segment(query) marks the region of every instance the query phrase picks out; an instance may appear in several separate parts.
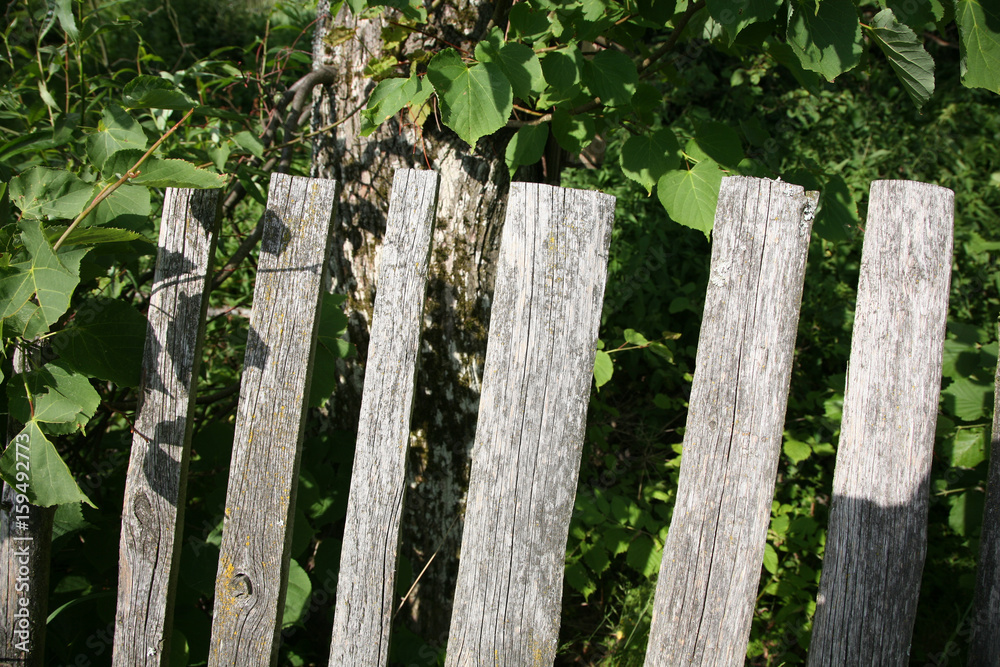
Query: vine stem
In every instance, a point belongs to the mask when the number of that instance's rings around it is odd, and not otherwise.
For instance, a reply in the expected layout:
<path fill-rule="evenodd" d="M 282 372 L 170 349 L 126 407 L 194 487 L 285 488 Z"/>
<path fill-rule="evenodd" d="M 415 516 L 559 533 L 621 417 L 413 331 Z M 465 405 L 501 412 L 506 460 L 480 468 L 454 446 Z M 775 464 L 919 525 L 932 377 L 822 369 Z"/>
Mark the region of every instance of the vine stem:
<path fill-rule="evenodd" d="M 115 182 L 106 186 L 84 210 L 73 221 L 67 228 L 53 246 L 53 251 L 57 251 L 69 235 L 79 224 L 88 215 L 103 201 L 122 185 L 139 174 L 138 169 L 149 156 L 162 144 L 164 140 L 177 130 L 193 113 L 194 109 L 190 109 L 182 118 L 156 141 L 137 161 L 130 169 Z"/>

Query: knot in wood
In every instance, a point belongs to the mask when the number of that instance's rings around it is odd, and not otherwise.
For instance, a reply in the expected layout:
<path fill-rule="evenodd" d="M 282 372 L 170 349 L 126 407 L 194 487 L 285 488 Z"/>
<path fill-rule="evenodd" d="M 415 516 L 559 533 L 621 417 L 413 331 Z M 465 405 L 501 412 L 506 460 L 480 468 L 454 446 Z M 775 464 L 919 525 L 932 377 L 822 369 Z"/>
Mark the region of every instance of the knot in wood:
<path fill-rule="evenodd" d="M 232 577 L 228 585 L 229 591 L 234 598 L 241 598 L 251 596 L 253 587 L 252 583 L 248 575 L 241 573 Z"/>

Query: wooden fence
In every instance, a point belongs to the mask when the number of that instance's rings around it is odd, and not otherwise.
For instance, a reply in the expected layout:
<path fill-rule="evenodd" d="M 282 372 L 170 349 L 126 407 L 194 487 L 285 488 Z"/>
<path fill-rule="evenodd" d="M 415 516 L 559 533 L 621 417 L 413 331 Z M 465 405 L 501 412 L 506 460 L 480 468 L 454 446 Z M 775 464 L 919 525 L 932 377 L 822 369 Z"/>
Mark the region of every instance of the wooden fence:
<path fill-rule="evenodd" d="M 552 665 L 557 647 L 566 540 L 576 491 L 613 220 L 614 198 L 601 194 L 516 182 L 511 189 L 498 266 L 447 665 Z M 735 176 L 722 184 L 716 216 L 710 276 L 686 431 L 677 500 L 662 559 L 646 661 L 647 665 L 738 665 L 744 660 L 759 581 L 782 436 L 809 239 L 817 198 L 796 185 Z M 925 552 L 929 470 L 940 381 L 952 252 L 953 194 L 942 187 L 882 180 L 872 185 L 830 523 L 810 655 L 810 665 L 906 664 Z M 307 392 L 337 184 L 275 174 L 271 183 L 242 384 L 215 595 L 210 665 L 275 665 L 285 590 Z M 152 298 L 140 403 L 125 495 L 113 664 L 167 666 L 190 443 L 192 409 L 213 255 L 217 201 L 213 192 L 168 191 Z M 387 663 L 414 383 L 439 178 L 431 172 L 399 170 L 393 187 L 381 262 L 335 608 L 330 665 L 383 665 Z M 42 665 L 45 596 L 20 603 L 17 576 L 45 577 L 45 559 L 19 564 L 15 550 L 25 533 L 7 505 L 0 514 L 2 658 Z M 978 597 L 983 625 L 974 637 L 973 665 L 1000 665 L 1000 530 L 997 509 L 987 513 Z M 989 507 L 998 506 L 1000 452 L 994 443 Z M 32 530 L 42 530 L 52 514 L 38 510 Z"/>

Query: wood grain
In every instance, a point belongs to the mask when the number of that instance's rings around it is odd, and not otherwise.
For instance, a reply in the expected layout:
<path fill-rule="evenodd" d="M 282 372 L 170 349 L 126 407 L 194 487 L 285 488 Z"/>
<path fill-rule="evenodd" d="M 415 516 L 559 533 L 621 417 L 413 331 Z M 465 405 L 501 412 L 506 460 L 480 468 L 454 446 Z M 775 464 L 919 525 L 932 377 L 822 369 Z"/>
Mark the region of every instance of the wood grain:
<path fill-rule="evenodd" d="M 609 195 L 517 182 L 511 188 L 497 274 L 456 593 L 446 665 L 552 665 L 557 645 L 566 542 L 576 492 L 581 452 L 605 282 L 615 199 Z"/>
<path fill-rule="evenodd" d="M 123 667 L 168 665 L 172 614 L 178 572 L 195 393 L 204 330 L 208 286 L 214 252 L 218 190 L 170 190 L 166 193 L 159 237 L 159 249 L 147 316 L 148 324 L 137 413 L 124 496 L 113 665 Z"/>
<path fill-rule="evenodd" d="M 319 305 L 329 251 L 330 228 L 337 197 L 337 184 L 333 181 L 272 174 L 242 380 L 217 579 L 209 664 L 243 666 L 275 664 L 289 567 L 289 553 L 306 402 L 316 338 Z"/>
<path fill-rule="evenodd" d="M 341 557 L 330 659 L 331 667 L 346 665 L 385 665 L 388 659 L 389 638 L 395 599 L 395 576 L 400 534 L 400 520 L 406 483 L 406 467 L 414 389 L 434 221 L 440 177 L 434 172 L 397 168 L 391 191 L 386 231 L 380 251 L 377 287 L 357 440 Z"/>
<path fill-rule="evenodd" d="M 980 545 L 974 605 L 968 627 L 970 631 L 968 667 L 993 667 L 1000 664 L 1000 364 L 998 364 L 995 377 L 994 412 L 984 514 Z"/>
<path fill-rule="evenodd" d="M 790 184 L 748 177 L 724 178 L 715 215 L 710 276 L 689 404 L 677 499 L 663 553 L 645 665 L 701 665 L 708 667 L 743 665 L 759 581 L 780 450 L 811 225 L 818 194 Z"/>
<path fill-rule="evenodd" d="M 929 479 L 941 379 L 942 358 L 952 263 L 953 192 L 937 186 L 904 181 L 877 181 L 872 184 L 860 272 L 857 304 L 833 490 L 833 499 L 809 659 L 809 665 L 907 665 L 925 553 Z"/>

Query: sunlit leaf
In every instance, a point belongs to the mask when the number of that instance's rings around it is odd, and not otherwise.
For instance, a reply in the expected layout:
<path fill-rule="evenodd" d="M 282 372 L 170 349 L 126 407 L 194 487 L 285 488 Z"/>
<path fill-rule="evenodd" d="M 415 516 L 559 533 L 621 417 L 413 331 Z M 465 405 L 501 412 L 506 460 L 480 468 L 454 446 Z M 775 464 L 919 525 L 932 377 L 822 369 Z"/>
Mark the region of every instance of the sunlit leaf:
<path fill-rule="evenodd" d="M 996 93 L 1000 93 L 1000 7 L 994 2 L 984 2 L 980 0 L 957 0 L 955 4 L 956 20 L 959 29 L 960 41 L 962 83 L 968 87 L 985 88 Z"/>
<path fill-rule="evenodd" d="M 890 65 L 901 81 L 906 91 L 918 108 L 922 107 L 930 98 L 934 90 L 934 60 L 923 46 L 923 39 L 917 35 L 907 26 L 897 21 L 891 9 L 884 9 L 873 18 L 869 28 L 869 34 L 885 55 Z"/>
<path fill-rule="evenodd" d="M 427 77 L 432 83 L 440 101 L 442 121 L 459 135 L 463 141 L 474 147 L 480 137 L 493 133 L 505 125 L 511 113 L 513 100 L 511 85 L 499 67 L 492 63 L 480 63 L 468 68 L 456 50 L 449 48 L 436 55 L 428 65 Z"/>
<path fill-rule="evenodd" d="M 676 169 L 680 163 L 679 146 L 674 132 L 667 127 L 650 134 L 632 135 L 623 145 L 620 156 L 620 163 L 623 173 L 643 186 L 649 194 L 660 178 L 671 169 Z"/>
<path fill-rule="evenodd" d="M 536 125 L 527 125 L 520 128 L 511 140 L 506 149 L 505 158 L 512 179 L 517 168 L 522 165 L 529 165 L 534 164 L 540 160 L 544 153 L 549 133 L 548 122 Z"/>
<path fill-rule="evenodd" d="M 658 197 L 673 220 L 682 225 L 703 231 L 708 237 L 714 224 L 715 210 L 722 179 L 725 175 L 714 161 L 705 159 L 690 170 L 673 170 L 666 173 L 657 184 Z"/>
<path fill-rule="evenodd" d="M 94 506 L 77 484 L 65 463 L 59 455 L 53 444 L 44 435 L 35 422 L 31 422 L 11 441 L 0 460 L 0 475 L 7 484 L 17 489 L 17 473 L 24 470 L 17 465 L 27 463 L 29 467 L 30 479 L 26 486 L 26 496 L 31 503 L 42 506 L 49 506 L 81 502 Z"/>
<path fill-rule="evenodd" d="M 828 81 L 832 81 L 839 75 L 856 67 L 860 62 L 863 51 L 861 28 L 853 0 L 822 0 L 817 13 L 793 0 L 789 4 L 789 16 L 787 32 L 787 40 L 804 68 L 822 74 Z"/>

